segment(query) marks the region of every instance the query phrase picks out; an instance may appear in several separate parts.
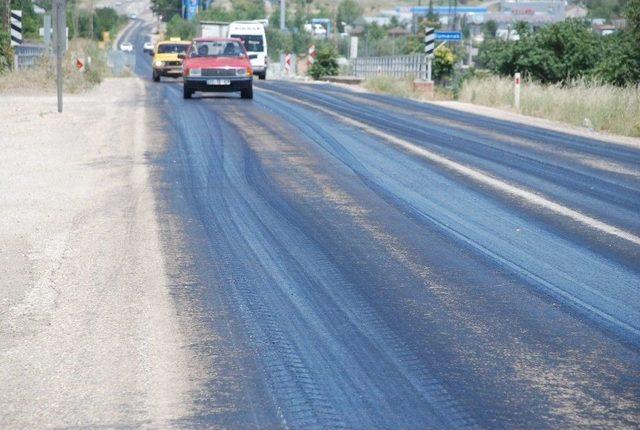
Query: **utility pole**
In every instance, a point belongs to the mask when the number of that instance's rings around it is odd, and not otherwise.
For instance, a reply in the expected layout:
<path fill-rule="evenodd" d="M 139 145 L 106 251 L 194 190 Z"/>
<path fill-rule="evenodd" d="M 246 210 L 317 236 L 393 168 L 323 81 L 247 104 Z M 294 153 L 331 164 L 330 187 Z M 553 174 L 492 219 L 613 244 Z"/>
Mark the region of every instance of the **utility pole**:
<path fill-rule="evenodd" d="M 0 18 L 2 22 L 1 24 L 3 26 L 1 27 L 3 31 L 8 32 L 10 31 L 10 1 L 12 0 L 0 0 L 1 1 L 3 6 L 2 15 Z"/>
<path fill-rule="evenodd" d="M 286 24 L 285 20 L 286 16 L 286 1 L 284 0 L 280 0 L 280 30 L 285 32 L 286 28 Z"/>
<path fill-rule="evenodd" d="M 94 11 L 94 7 L 93 0 L 89 0 L 89 16 L 88 27 L 89 37 L 92 38 L 94 37 L 93 32 L 94 31 L 93 27 Z"/>
<path fill-rule="evenodd" d="M 54 27 L 54 52 L 56 56 L 56 74 L 57 90 L 58 112 L 61 113 L 63 108 L 63 83 L 62 64 L 64 53 L 66 49 L 66 4 L 66 0 L 54 0 L 53 3 Z"/>

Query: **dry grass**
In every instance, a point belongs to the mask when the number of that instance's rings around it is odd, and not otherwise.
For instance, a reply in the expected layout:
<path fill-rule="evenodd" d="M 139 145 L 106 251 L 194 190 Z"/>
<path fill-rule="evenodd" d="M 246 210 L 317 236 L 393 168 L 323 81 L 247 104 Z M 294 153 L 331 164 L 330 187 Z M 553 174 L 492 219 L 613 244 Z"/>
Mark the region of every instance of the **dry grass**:
<path fill-rule="evenodd" d="M 366 89 L 372 92 L 390 95 L 424 101 L 435 100 L 450 100 L 451 96 L 450 92 L 437 87 L 434 95 L 429 95 L 419 91 L 415 91 L 413 85 L 413 79 L 401 79 L 384 76 L 379 76 L 367 79 L 363 82 L 362 86 Z"/>
<path fill-rule="evenodd" d="M 577 82 L 570 86 L 544 85 L 528 82 L 521 87 L 521 100 L 520 113 L 533 116 L 627 136 L 640 137 L 640 87 L 631 87 L 623 88 L 586 82 Z M 513 84 L 511 79 L 494 77 L 479 79 L 472 79 L 464 83 L 459 96 L 460 101 L 468 102 L 516 112 L 513 102 Z"/>
<path fill-rule="evenodd" d="M 94 41 L 79 39 L 70 42 L 69 49 L 63 62 L 64 82 L 65 91 L 72 93 L 78 93 L 91 88 L 100 83 L 107 73 L 106 60 L 106 53 L 98 48 Z M 55 61 L 46 55 L 38 66 L 20 71 L 11 71 L 0 75 L 0 93 L 12 93 L 16 94 L 54 92 L 56 87 L 55 74 Z M 91 66 L 84 72 L 79 72 L 75 66 L 76 57 L 87 58 L 89 55 L 92 59 Z"/>

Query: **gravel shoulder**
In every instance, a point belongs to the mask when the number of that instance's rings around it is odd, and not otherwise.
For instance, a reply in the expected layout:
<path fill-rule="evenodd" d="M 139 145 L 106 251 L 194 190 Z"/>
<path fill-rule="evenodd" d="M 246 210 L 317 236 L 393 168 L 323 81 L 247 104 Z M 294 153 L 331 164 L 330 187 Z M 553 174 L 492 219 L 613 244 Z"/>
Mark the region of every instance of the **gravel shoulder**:
<path fill-rule="evenodd" d="M 65 98 L 65 113 L 57 114 L 55 97 L 0 96 L 0 116 L 7 125 L 0 137 L 0 290 L 0 428 L 153 426 L 164 428 L 189 415 L 190 395 L 201 371 L 186 346 L 191 342 L 180 321 L 170 293 L 150 177 L 149 155 L 160 150 L 148 125 L 144 84 L 135 78 L 108 80 L 91 92 Z"/>

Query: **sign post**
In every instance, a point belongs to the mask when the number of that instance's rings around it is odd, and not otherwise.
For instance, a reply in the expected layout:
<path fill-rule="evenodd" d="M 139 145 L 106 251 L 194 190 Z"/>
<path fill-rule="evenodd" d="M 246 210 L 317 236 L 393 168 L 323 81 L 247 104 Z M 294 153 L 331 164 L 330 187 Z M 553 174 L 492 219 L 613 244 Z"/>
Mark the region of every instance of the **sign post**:
<path fill-rule="evenodd" d="M 286 13 L 286 7 L 285 0 L 280 0 L 280 30 L 285 32 L 286 28 L 286 19 L 285 21 Z"/>
<path fill-rule="evenodd" d="M 291 54 L 286 54 L 284 58 L 284 66 L 285 72 L 287 77 L 291 77 L 291 62 L 292 58 Z"/>
<path fill-rule="evenodd" d="M 357 36 L 352 36 L 350 40 L 350 59 L 354 59 L 358 57 L 358 46 L 359 40 Z"/>
<path fill-rule="evenodd" d="M 56 58 L 57 92 L 58 112 L 61 113 L 63 109 L 63 81 L 62 64 L 64 53 L 66 46 L 66 0 L 54 0 L 53 4 L 54 26 L 54 51 Z"/>
<path fill-rule="evenodd" d="M 461 32 L 449 31 L 436 31 L 435 34 L 435 39 L 439 41 L 461 41 L 462 39 L 462 34 Z"/>
<path fill-rule="evenodd" d="M 426 82 L 432 82 L 432 63 L 435 47 L 435 29 L 427 27 L 425 30 L 425 54 L 427 58 L 427 71 Z"/>
<path fill-rule="evenodd" d="M 307 64 L 309 68 L 311 68 L 315 62 L 316 56 L 317 56 L 316 49 L 315 45 L 311 45 L 308 50 Z"/>
<path fill-rule="evenodd" d="M 11 41 L 10 42 L 11 47 L 17 46 L 23 44 L 23 35 L 22 14 L 22 10 L 11 10 L 10 13 Z"/>
<path fill-rule="evenodd" d="M 51 15 L 47 14 L 46 13 L 43 17 L 43 37 L 44 43 L 48 50 L 51 44 L 52 22 Z"/>
<path fill-rule="evenodd" d="M 514 80 L 514 103 L 516 110 L 520 111 L 520 95 L 521 79 L 521 75 L 518 71 L 518 73 L 515 73 Z"/>

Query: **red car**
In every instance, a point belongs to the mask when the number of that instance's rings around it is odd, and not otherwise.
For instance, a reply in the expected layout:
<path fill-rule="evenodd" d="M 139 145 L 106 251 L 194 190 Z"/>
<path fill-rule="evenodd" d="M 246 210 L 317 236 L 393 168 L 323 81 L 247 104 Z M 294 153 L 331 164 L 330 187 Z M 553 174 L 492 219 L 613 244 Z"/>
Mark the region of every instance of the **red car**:
<path fill-rule="evenodd" d="M 253 72 L 249 58 L 241 40 L 232 38 L 201 38 L 193 40 L 191 45 L 185 54 L 180 54 L 179 58 L 183 58 L 183 94 L 185 99 L 189 99 L 195 91 L 206 92 L 240 92 L 243 99 L 253 99 Z"/>

